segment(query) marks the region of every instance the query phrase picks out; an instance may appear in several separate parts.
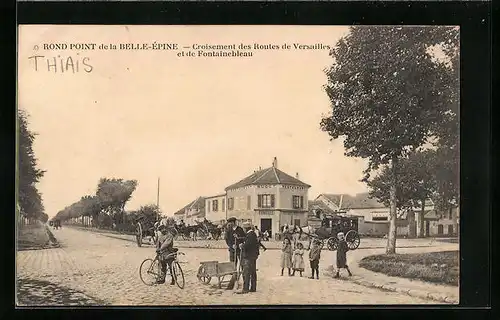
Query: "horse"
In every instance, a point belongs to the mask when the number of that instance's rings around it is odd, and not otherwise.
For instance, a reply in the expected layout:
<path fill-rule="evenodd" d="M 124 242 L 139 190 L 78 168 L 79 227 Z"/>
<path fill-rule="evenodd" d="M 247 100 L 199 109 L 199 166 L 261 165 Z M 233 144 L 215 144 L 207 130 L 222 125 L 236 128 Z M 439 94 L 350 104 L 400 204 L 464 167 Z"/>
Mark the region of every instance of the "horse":
<path fill-rule="evenodd" d="M 174 225 L 175 230 L 176 230 L 178 235 L 179 235 L 185 240 L 187 239 L 196 240 L 196 235 L 199 228 L 199 226 L 197 225 L 192 225 L 184 226 Z"/>
<path fill-rule="evenodd" d="M 318 230 L 311 226 L 300 226 L 294 225 L 294 226 L 290 228 L 284 232 L 285 237 L 289 236 L 291 240 L 295 247 L 297 243 L 301 238 L 304 234 L 308 239 L 308 246 L 306 250 L 309 250 L 311 246 L 312 242 L 314 238 L 318 238 L 320 237 L 317 233 Z"/>
<path fill-rule="evenodd" d="M 222 228 L 209 221 L 206 219 L 204 219 L 202 223 L 202 225 L 210 236 L 213 238 L 211 239 L 217 240 L 219 239 L 222 233 Z"/>

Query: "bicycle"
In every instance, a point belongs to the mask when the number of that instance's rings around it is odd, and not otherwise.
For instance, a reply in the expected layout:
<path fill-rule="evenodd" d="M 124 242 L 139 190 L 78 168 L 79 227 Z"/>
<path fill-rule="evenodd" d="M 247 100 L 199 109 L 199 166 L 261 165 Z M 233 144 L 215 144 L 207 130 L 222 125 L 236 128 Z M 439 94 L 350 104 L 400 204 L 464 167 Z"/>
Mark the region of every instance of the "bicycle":
<path fill-rule="evenodd" d="M 154 259 L 148 258 L 143 261 L 140 266 L 139 271 L 140 278 L 142 282 L 146 285 L 151 286 L 157 283 L 161 276 L 162 275 L 161 266 L 159 259 L 160 254 L 158 252 Z M 173 257 L 174 259 L 171 264 L 171 270 L 173 278 L 176 284 L 180 289 L 184 289 L 185 281 L 184 274 L 177 258 L 179 254 L 180 255 L 184 255 L 184 253 L 176 251 L 179 249 L 175 249 L 175 251 L 169 254 L 165 258 L 167 259 Z M 147 281 L 146 276 L 150 276 L 152 278 L 151 281 Z M 169 274 L 170 268 L 167 267 L 167 271 L 165 277 Z"/>

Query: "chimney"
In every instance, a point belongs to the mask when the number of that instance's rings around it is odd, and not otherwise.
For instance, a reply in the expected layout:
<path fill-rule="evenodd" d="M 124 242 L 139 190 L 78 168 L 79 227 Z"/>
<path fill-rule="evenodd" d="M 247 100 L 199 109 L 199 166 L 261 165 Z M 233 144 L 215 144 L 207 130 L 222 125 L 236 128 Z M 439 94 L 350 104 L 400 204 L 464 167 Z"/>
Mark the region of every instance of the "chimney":
<path fill-rule="evenodd" d="M 343 194 L 341 194 L 339 204 L 339 210 L 341 210 L 342 206 L 343 198 Z"/>
<path fill-rule="evenodd" d="M 263 170 L 262 169 L 260 165 L 259 167 L 259 171 Z"/>
<path fill-rule="evenodd" d="M 299 174 L 297 171 L 295 177 L 298 181 L 299 179 Z"/>
<path fill-rule="evenodd" d="M 274 157 L 273 162 L 273 166 L 274 168 L 278 168 L 278 166 L 277 157 Z"/>

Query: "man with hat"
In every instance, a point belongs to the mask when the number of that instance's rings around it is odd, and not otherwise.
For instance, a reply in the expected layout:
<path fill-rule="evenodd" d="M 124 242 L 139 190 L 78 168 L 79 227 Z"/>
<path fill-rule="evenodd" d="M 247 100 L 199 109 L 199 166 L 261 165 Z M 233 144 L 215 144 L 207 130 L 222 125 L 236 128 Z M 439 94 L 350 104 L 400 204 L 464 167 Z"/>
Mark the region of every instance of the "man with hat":
<path fill-rule="evenodd" d="M 235 263 L 236 268 L 237 267 L 238 261 L 240 254 L 240 249 L 239 245 L 244 242 L 245 236 L 246 236 L 244 231 L 241 227 L 237 226 L 235 217 L 232 217 L 227 220 L 226 234 L 225 238 L 227 246 L 228 246 L 230 263 L 231 262 Z M 232 290 L 237 279 L 235 274 L 230 280 L 228 285 L 227 290 Z"/>
<path fill-rule="evenodd" d="M 256 269 L 256 261 L 259 255 L 259 241 L 252 226 L 248 221 L 243 224 L 243 228 L 246 233 L 244 242 L 239 245 L 242 251 L 243 280 L 243 290 L 239 293 L 243 294 L 256 291 L 257 278 Z"/>
<path fill-rule="evenodd" d="M 174 259 L 173 257 L 168 255 L 176 251 L 173 246 L 174 242 L 174 234 L 172 229 L 172 225 L 174 222 L 172 218 L 164 219 L 159 223 L 158 229 L 160 232 L 158 239 L 156 252 L 159 254 L 159 259 L 161 267 L 161 276 L 157 282 L 159 284 L 165 283 L 166 271 L 168 265 L 171 277 L 171 285 L 175 285 L 175 280 L 172 271 L 172 263 Z"/>

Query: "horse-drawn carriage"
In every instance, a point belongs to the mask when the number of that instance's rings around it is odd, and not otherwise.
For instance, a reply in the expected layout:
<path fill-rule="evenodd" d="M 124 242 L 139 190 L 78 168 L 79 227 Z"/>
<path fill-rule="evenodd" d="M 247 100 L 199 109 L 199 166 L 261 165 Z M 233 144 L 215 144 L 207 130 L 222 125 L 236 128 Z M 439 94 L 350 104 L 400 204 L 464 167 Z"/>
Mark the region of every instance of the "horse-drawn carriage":
<path fill-rule="evenodd" d="M 300 228 L 300 233 L 294 232 L 294 233 L 299 235 L 306 234 L 309 238 L 309 248 L 313 239 L 316 239 L 322 242 L 329 250 L 333 251 L 337 249 L 338 243 L 337 233 L 343 232 L 349 249 L 354 250 L 358 248 L 360 244 L 360 238 L 358 232 L 358 217 L 347 217 L 340 214 L 337 215 L 324 215 L 322 221 L 321 226 L 318 228 L 306 227 Z"/>
<path fill-rule="evenodd" d="M 142 215 L 137 218 L 136 223 L 136 230 L 135 234 L 138 247 L 141 247 L 144 239 L 148 239 L 150 244 L 156 244 L 157 238 L 157 230 L 155 221 L 151 218 L 147 218 L 149 217 Z"/>
<path fill-rule="evenodd" d="M 358 232 L 358 217 L 347 217 L 339 215 L 332 215 L 328 216 L 324 216 L 321 227 L 317 229 L 315 233 L 318 237 L 320 241 L 326 241 L 326 245 L 329 250 L 333 251 L 337 249 L 338 241 L 337 234 L 340 232 L 344 233 L 347 244 L 350 250 L 354 250 L 358 248 L 360 244 L 360 238 Z"/>

